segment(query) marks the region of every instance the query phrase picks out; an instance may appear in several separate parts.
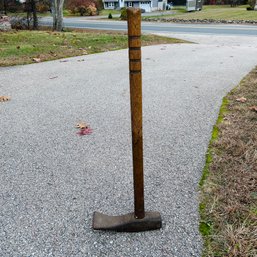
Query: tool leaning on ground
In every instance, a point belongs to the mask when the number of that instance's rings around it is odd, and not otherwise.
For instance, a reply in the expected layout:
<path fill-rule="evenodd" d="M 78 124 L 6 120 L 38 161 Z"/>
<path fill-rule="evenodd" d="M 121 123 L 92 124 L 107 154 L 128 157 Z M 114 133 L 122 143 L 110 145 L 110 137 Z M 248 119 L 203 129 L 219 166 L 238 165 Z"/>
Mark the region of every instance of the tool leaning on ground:
<path fill-rule="evenodd" d="M 145 212 L 144 205 L 144 187 L 143 164 L 143 147 L 142 124 L 142 84 L 141 61 L 141 13 L 140 9 L 134 8 L 127 8 L 128 26 L 129 59 L 130 81 L 130 90 L 131 112 L 132 138 L 133 166 L 134 192 L 134 213 L 131 213 L 119 216 L 109 216 L 98 212 L 94 212 L 93 219 L 93 229 L 98 230 L 111 230 L 119 232 L 137 232 L 158 229 L 160 229 L 162 225 L 161 217 L 159 212 Z"/>

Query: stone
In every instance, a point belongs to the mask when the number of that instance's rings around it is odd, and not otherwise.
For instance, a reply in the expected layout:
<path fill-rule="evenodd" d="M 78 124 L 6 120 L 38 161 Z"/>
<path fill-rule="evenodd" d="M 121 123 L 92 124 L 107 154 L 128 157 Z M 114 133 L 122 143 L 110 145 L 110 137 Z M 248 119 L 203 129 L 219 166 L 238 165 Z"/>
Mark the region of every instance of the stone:
<path fill-rule="evenodd" d="M 0 16 L 0 31 L 7 31 L 11 30 L 11 26 L 10 19 L 8 16 Z"/>

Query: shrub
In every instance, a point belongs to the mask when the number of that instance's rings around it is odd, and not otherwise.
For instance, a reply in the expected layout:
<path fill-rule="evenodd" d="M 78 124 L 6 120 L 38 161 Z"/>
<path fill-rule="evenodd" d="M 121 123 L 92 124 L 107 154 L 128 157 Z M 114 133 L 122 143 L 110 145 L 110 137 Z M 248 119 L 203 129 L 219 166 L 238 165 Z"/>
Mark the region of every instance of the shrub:
<path fill-rule="evenodd" d="M 7 5 L 7 11 L 14 13 L 17 12 L 21 12 L 23 9 L 23 5 L 18 1 L 12 0 L 8 0 L 10 1 L 6 1 Z"/>
<path fill-rule="evenodd" d="M 95 4 L 98 11 L 100 11 L 104 9 L 103 2 L 102 0 L 95 0 Z"/>
<path fill-rule="evenodd" d="M 93 3 L 87 7 L 86 10 L 86 14 L 92 16 L 94 16 L 98 14 L 97 11 L 97 9 L 94 3 Z"/>
<path fill-rule="evenodd" d="M 254 10 L 255 4 L 255 0 L 248 0 L 248 3 L 250 7 L 250 10 Z"/>
<path fill-rule="evenodd" d="M 48 12 L 50 9 L 50 2 L 44 1 L 39 1 L 37 4 L 37 11 L 40 13 Z"/>
<path fill-rule="evenodd" d="M 85 15 L 96 15 L 98 14 L 97 5 L 97 1 L 95 0 L 68 0 L 67 5 L 67 9 L 71 11 L 71 13 L 75 14 L 78 13 L 82 16 Z"/>
<path fill-rule="evenodd" d="M 112 19 L 113 18 L 111 13 L 109 13 L 108 18 L 108 19 Z"/>
<path fill-rule="evenodd" d="M 84 16 L 87 12 L 87 7 L 83 5 L 79 6 L 75 9 L 75 11 L 80 13 L 81 16 Z"/>
<path fill-rule="evenodd" d="M 127 10 L 124 6 L 122 9 L 121 7 L 121 12 L 120 19 L 123 20 L 127 20 Z"/>

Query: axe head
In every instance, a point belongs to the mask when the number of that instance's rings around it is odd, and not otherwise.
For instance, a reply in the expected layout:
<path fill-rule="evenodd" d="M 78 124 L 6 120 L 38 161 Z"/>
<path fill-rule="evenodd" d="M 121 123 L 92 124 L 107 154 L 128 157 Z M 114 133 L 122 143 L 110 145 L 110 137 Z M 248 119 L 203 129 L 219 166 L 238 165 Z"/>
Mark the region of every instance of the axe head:
<path fill-rule="evenodd" d="M 161 216 L 159 212 L 145 212 L 145 217 L 141 219 L 136 218 L 134 214 L 135 213 L 131 213 L 119 216 L 111 216 L 99 213 L 100 212 L 94 212 L 93 219 L 93 229 L 98 230 L 106 230 L 120 232 L 140 232 L 144 231 L 160 229 L 162 227 L 162 223 Z"/>

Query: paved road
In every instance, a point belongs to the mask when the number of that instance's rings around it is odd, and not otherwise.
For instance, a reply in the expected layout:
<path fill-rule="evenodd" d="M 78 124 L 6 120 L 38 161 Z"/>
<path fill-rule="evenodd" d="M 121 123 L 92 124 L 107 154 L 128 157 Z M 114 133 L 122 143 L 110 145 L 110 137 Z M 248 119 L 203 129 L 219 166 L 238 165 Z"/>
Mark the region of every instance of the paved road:
<path fill-rule="evenodd" d="M 163 23 L 142 22 L 142 30 L 145 32 L 158 33 L 162 32 L 169 33 L 179 33 L 186 34 L 184 33 L 197 34 L 206 34 L 227 35 L 250 36 L 257 36 L 257 25 L 235 25 L 213 24 L 209 25 L 205 24 L 185 24 Z M 124 31 L 127 29 L 127 25 L 125 21 L 93 20 L 81 17 L 77 18 L 65 18 L 64 21 L 65 27 L 74 28 L 104 29 L 107 30 L 119 30 Z M 48 17 L 41 20 L 41 24 L 48 25 L 52 25 L 52 18 Z"/>
<path fill-rule="evenodd" d="M 152 46 L 143 48 L 144 145 L 145 163 L 145 183 L 146 209 L 160 211 L 163 219 L 163 228 L 159 231 L 121 234 L 104 232 L 94 232 L 91 228 L 93 211 L 97 210 L 111 215 L 127 213 L 133 210 L 131 146 L 128 68 L 127 51 L 123 50 L 67 59 L 67 62 L 54 61 L 29 65 L 4 68 L 0 68 L 0 95 L 8 95 L 12 98 L 10 102 L 0 103 L 0 118 L 1 122 L 0 139 L 1 144 L 0 151 L 0 256 L 9 257 L 31 256 L 78 257 L 92 256 L 186 257 L 201 257 L 202 241 L 198 231 L 198 184 L 205 161 L 205 154 L 223 96 L 231 89 L 256 65 L 257 55 L 257 39 L 247 37 L 234 43 L 234 38 L 218 38 L 211 42 L 209 37 L 197 37 L 199 44 L 185 44 Z M 74 125 L 79 121 L 88 122 L 94 130 L 91 135 L 80 137 Z"/>

